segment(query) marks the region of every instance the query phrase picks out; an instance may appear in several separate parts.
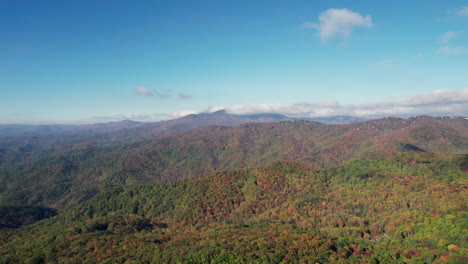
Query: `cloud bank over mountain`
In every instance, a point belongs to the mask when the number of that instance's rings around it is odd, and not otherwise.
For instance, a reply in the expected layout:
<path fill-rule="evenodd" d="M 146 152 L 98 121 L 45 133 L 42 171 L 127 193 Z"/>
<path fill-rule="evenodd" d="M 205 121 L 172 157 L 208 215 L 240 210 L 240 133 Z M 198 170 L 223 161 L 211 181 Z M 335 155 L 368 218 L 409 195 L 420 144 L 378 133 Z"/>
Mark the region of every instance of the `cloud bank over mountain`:
<path fill-rule="evenodd" d="M 256 104 L 225 106 L 208 107 L 203 109 L 183 111 L 170 114 L 170 116 L 177 117 L 184 116 L 189 114 L 208 113 L 224 110 L 232 114 L 241 115 L 263 113 L 277 113 L 292 117 L 316 117 L 342 115 L 348 115 L 364 117 L 399 116 L 428 115 L 459 115 L 464 116 L 468 115 L 468 88 L 458 90 L 436 90 L 428 93 L 424 93 L 388 99 L 383 101 L 373 102 L 366 102 L 358 104 L 342 104 L 336 101 L 320 102 L 301 102 L 290 104 Z"/>

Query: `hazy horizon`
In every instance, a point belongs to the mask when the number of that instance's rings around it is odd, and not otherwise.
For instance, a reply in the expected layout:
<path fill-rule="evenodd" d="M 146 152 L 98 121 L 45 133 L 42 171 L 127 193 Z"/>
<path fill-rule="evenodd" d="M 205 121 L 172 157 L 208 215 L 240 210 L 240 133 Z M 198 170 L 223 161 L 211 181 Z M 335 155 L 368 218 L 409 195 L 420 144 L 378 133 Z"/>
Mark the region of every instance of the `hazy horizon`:
<path fill-rule="evenodd" d="M 345 117 L 353 119 L 352 121 L 346 121 L 338 122 L 338 124 L 346 124 L 358 122 L 363 122 L 371 120 L 376 120 L 390 118 L 396 118 L 407 119 L 427 116 L 437 118 L 458 118 L 460 117 L 468 119 L 467 115 L 433 115 L 422 114 L 418 115 L 393 115 L 371 116 L 361 117 L 357 116 L 345 115 L 318 116 L 314 117 L 302 117 L 298 116 L 294 117 L 286 115 L 283 116 L 292 120 L 311 120 L 319 122 L 323 119 L 330 119 L 329 122 L 333 123 L 339 119 Z M 184 117 L 191 115 L 206 114 L 212 114 L 216 112 L 200 112 L 198 113 L 189 114 L 181 116 L 176 116 L 165 119 L 151 121 L 147 121 L 128 118 L 127 119 L 116 117 L 112 120 L 99 121 L 97 120 L 78 121 L 60 122 L 42 122 L 20 123 L 0 123 L 0 126 L 39 126 L 56 125 L 71 126 L 90 125 L 122 122 L 153 123 L 169 121 Z M 265 114 L 277 115 L 283 115 L 278 113 L 267 113 L 237 114 L 226 112 L 228 114 L 241 117 L 246 117 Z M 226 110 L 217 110 L 221 112 Z"/>

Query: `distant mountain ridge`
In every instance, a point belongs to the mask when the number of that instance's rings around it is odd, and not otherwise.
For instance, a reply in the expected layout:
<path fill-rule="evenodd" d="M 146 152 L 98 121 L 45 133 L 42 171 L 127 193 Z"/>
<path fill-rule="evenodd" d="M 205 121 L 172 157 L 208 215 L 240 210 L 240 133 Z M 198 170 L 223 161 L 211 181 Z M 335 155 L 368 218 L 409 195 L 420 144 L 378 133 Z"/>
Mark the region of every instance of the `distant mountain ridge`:
<path fill-rule="evenodd" d="M 142 122 L 130 120 L 125 120 L 113 122 L 85 124 L 81 125 L 53 124 L 48 125 L 10 124 L 0 124 L 0 137 L 20 137 L 42 136 L 52 134 L 72 136 L 74 135 L 104 133 L 115 132 L 125 129 L 133 129 L 135 134 L 141 135 L 146 134 L 149 136 L 157 136 L 168 133 L 174 133 L 186 131 L 208 126 L 227 126 L 232 127 L 247 123 L 271 123 L 292 120 L 303 120 L 314 121 L 327 124 L 346 124 L 362 122 L 369 120 L 365 118 L 341 115 L 343 116 L 316 117 L 312 118 L 306 117 L 288 117 L 284 115 L 276 113 L 265 113 L 238 115 L 228 113 L 225 109 L 210 113 L 191 114 L 177 118 L 158 122 Z M 433 117 L 443 119 L 452 119 L 460 117 Z"/>
<path fill-rule="evenodd" d="M 25 136 L 39 136 L 54 133 L 54 134 L 61 133 L 82 132 L 93 133 L 97 133 L 108 132 L 126 128 L 136 127 L 143 123 L 131 120 L 121 120 L 123 121 L 78 125 L 54 124 L 39 125 L 17 124 L 10 124 L 0 125 L 0 137 Z"/>
<path fill-rule="evenodd" d="M 439 260 L 466 263 L 466 237 L 462 235 L 466 216 L 466 178 L 468 170 L 468 119 L 461 117 L 439 117 L 385 118 L 349 124 L 329 124 L 308 120 L 292 120 L 269 114 L 247 118 L 219 112 L 208 114 L 190 115 L 168 123 L 164 126 L 129 122 L 130 128 L 118 128 L 125 123 L 99 124 L 85 131 L 0 138 L 0 263 L 79 263 L 83 262 L 206 263 L 210 260 L 219 263 L 368 263 L 392 263 L 396 260 L 407 262 L 434 263 Z M 214 119 L 217 124 L 250 121 L 236 126 L 210 125 Z M 252 120 L 278 120 L 274 122 L 257 123 Z"/>
<path fill-rule="evenodd" d="M 174 132 L 179 132 L 194 129 L 200 127 L 213 125 L 228 126 L 236 126 L 245 123 L 253 122 L 257 123 L 276 122 L 282 120 L 288 120 L 289 118 L 285 116 L 277 114 L 236 115 L 230 114 L 223 110 L 212 113 L 208 113 L 192 114 L 178 118 L 164 121 L 154 122 L 141 122 L 130 120 L 125 120 L 114 122 L 86 124 L 80 125 L 70 125 L 58 124 L 42 125 L 12 124 L 0 125 L 0 137 L 25 136 L 39 136 L 52 133 L 64 133 L 68 134 L 79 133 L 104 133 L 124 129 L 142 127 L 143 130 L 151 131 L 153 135 Z"/>
<path fill-rule="evenodd" d="M 25 136 L 39 136 L 52 133 L 57 134 L 64 133 L 68 134 L 79 133 L 103 133 L 131 128 L 141 128 L 154 135 L 175 132 L 181 132 L 205 126 L 217 125 L 220 126 L 235 126 L 246 123 L 264 123 L 277 122 L 287 120 L 311 120 L 325 123 L 340 124 L 365 121 L 366 119 L 357 117 L 347 116 L 317 117 L 319 118 L 292 118 L 281 114 L 273 113 L 266 113 L 239 115 L 231 114 L 224 110 L 211 113 L 206 113 L 192 114 L 174 119 L 156 122 L 141 122 L 130 120 L 124 120 L 115 122 L 97 123 L 78 125 L 56 124 L 31 125 L 27 124 L 8 124 L 0 125 L 0 137 Z"/>
<path fill-rule="evenodd" d="M 197 177 L 202 174 L 256 166 L 275 161 L 297 161 L 316 168 L 321 168 L 345 164 L 353 159 L 367 157 L 386 157 L 407 151 L 431 152 L 449 154 L 468 154 L 468 120 L 462 117 L 454 118 L 438 118 L 422 116 L 408 119 L 396 118 L 387 118 L 343 125 L 328 125 L 314 121 L 296 120 L 288 120 L 272 123 L 246 123 L 235 127 L 221 126 L 210 126 L 182 132 L 161 134 L 141 126 L 82 137 L 81 139 L 53 138 L 47 145 L 43 145 L 43 138 L 27 140 L 23 138 L 0 142 L 0 204 L 52 206 L 59 209 L 63 209 L 87 199 L 110 187 L 135 184 L 150 184 L 168 182 Z M 210 114 L 188 116 L 183 119 L 198 120 L 210 116 Z M 216 114 L 225 117 L 223 113 Z"/>

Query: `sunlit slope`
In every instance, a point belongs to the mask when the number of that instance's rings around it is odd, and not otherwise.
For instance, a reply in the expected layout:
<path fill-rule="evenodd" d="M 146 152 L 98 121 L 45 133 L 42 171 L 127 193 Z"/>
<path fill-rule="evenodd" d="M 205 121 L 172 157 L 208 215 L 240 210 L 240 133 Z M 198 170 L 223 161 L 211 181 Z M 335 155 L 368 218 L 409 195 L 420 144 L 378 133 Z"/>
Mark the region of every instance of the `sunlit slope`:
<path fill-rule="evenodd" d="M 462 118 L 445 120 L 441 118 L 420 117 L 409 119 L 389 118 L 345 125 L 328 125 L 307 121 L 291 121 L 263 124 L 246 124 L 235 127 L 209 127 L 176 134 L 157 137 L 153 139 L 116 144 L 103 143 L 90 147 L 79 147 L 69 150 L 48 153 L 28 161 L 2 163 L 0 167 L 0 204 L 9 205 L 33 205 L 50 206 L 60 209 L 66 208 L 85 200 L 110 187 L 134 184 L 148 184 L 168 182 L 194 177 L 206 173 L 211 173 L 261 165 L 266 163 L 278 161 L 296 161 L 315 168 L 322 168 L 337 166 L 359 157 L 384 157 L 406 151 L 434 152 L 449 154 L 459 154 L 468 153 L 468 130 L 466 126 L 467 121 Z"/>
<path fill-rule="evenodd" d="M 409 152 L 389 158 L 359 159 L 340 167 L 318 170 L 293 162 L 276 162 L 263 166 L 220 173 L 159 185 L 129 186 L 102 193 L 61 215 L 13 232 L 4 230 L 0 259 L 13 263 L 33 258 L 64 263 L 77 263 L 85 261 L 139 261 L 143 263 L 204 263 L 211 260 L 217 263 L 244 263 L 315 262 L 324 263 L 341 261 L 357 263 L 424 262 L 442 263 L 446 260 L 463 263 L 467 250 L 465 230 L 468 223 L 466 208 L 467 155 L 449 156 L 415 152 Z"/>

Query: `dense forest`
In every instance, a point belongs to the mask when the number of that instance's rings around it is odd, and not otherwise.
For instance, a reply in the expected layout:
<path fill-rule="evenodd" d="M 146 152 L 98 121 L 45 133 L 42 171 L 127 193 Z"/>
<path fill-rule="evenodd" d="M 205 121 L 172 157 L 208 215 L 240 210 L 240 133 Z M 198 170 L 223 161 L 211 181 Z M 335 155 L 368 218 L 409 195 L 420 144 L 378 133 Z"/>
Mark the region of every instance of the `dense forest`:
<path fill-rule="evenodd" d="M 141 185 L 121 187 L 104 192 L 58 216 L 15 230 L 3 230 L 0 253 L 3 263 L 20 263 L 26 260 L 33 263 L 50 262 L 73 263 L 93 262 L 108 263 L 308 263 L 348 262 L 387 263 L 393 262 L 408 263 L 466 263 L 467 245 L 465 232 L 468 227 L 468 214 L 466 210 L 466 188 L 468 157 L 464 155 L 449 156 L 415 152 L 408 152 L 393 157 L 355 160 L 343 166 L 318 170 L 293 162 L 277 162 L 257 167 L 207 175 L 198 178 L 157 185 Z"/>
<path fill-rule="evenodd" d="M 59 210 L 66 209 L 90 198 L 108 188 L 126 185 L 171 182 L 182 179 L 192 178 L 205 173 L 211 173 L 261 165 L 276 161 L 297 161 L 315 168 L 324 168 L 345 164 L 351 160 L 362 157 L 387 157 L 405 151 L 422 151 L 447 154 L 468 154 L 468 121 L 463 118 L 442 118 L 418 117 L 409 119 L 388 118 L 344 125 L 330 125 L 309 121 L 286 121 L 277 123 L 247 124 L 235 127 L 214 126 L 184 132 L 153 137 L 135 132 L 133 128 L 101 134 L 84 135 L 81 139 L 65 137 L 46 137 L 47 144 L 42 142 L 43 137 L 31 138 L 17 137 L 0 140 L 0 205 L 26 205 L 52 207 Z M 128 141 L 124 135 L 132 135 L 133 141 Z"/>
<path fill-rule="evenodd" d="M 388 118 L 344 125 L 327 125 L 311 121 L 284 121 L 276 123 L 248 124 L 232 127 L 214 126 L 183 132 L 153 136 L 147 133 L 137 133 L 135 127 L 78 136 L 74 134 L 53 137 L 39 136 L 0 137 L 0 263 L 468 263 L 467 250 L 468 211 L 466 202 L 468 171 L 468 121 L 463 118 L 416 117 L 408 119 Z"/>

